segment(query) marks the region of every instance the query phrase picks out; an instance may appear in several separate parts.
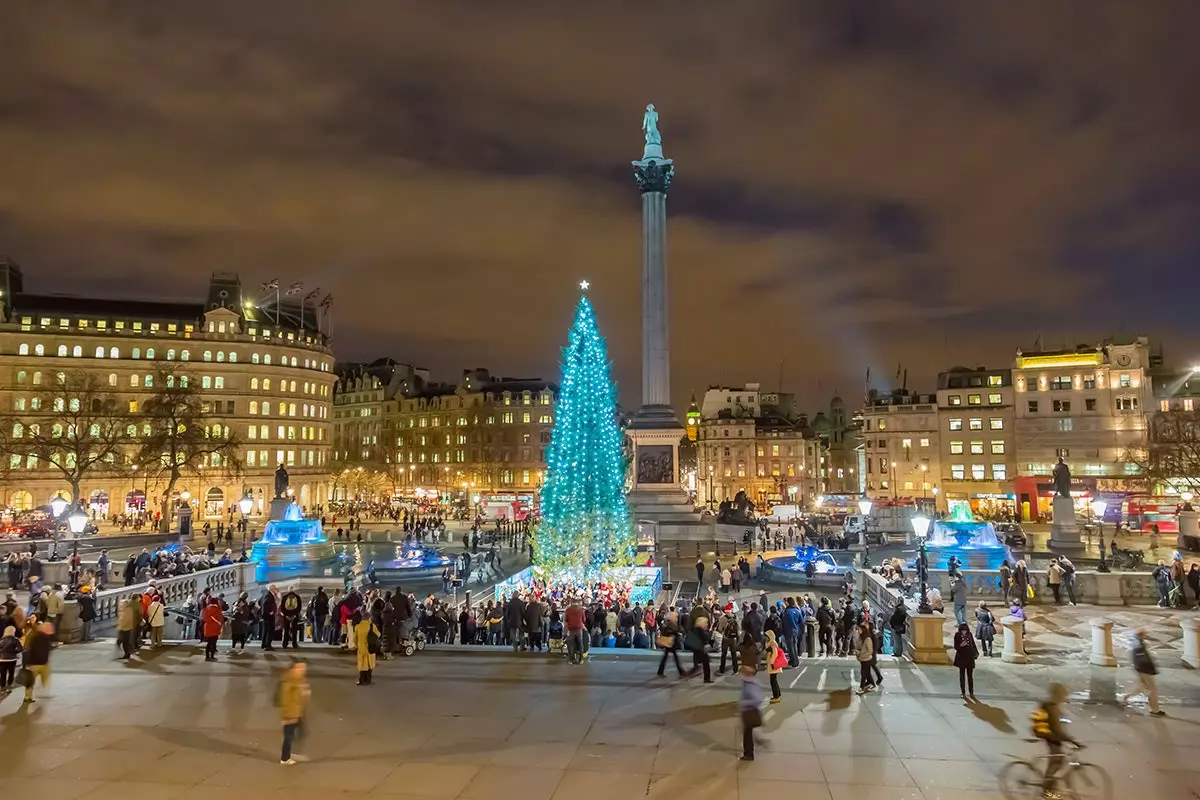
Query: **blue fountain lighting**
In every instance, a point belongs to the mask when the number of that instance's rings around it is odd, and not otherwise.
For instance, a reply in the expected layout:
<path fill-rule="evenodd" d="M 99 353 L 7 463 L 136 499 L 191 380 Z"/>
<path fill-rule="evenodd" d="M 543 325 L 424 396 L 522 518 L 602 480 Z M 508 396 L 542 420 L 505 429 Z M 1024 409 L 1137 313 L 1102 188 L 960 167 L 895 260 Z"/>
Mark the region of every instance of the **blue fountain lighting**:
<path fill-rule="evenodd" d="M 282 520 L 271 520 L 266 523 L 262 536 L 253 544 L 249 560 L 258 564 L 257 572 L 258 580 L 263 581 L 310 574 L 318 574 L 333 562 L 333 549 L 324 533 L 319 519 L 305 519 L 299 505 L 292 503 L 285 509 Z"/>
<path fill-rule="evenodd" d="M 812 562 L 815 574 L 843 574 L 853 569 L 851 567 L 839 566 L 831 553 L 810 545 L 799 545 L 794 548 L 795 555 L 791 557 L 786 556 L 767 559 L 767 563 L 774 568 L 783 569 L 795 572 L 805 573 L 808 563 Z"/>
<path fill-rule="evenodd" d="M 961 504 L 954 509 L 950 519 L 934 521 L 926 546 L 930 569 L 948 569 L 950 558 L 955 556 L 965 569 L 997 569 L 1005 559 L 1012 562 L 1013 557 L 1009 549 L 997 536 L 993 525 L 989 522 L 977 521 L 972 518 L 969 508 Z"/>

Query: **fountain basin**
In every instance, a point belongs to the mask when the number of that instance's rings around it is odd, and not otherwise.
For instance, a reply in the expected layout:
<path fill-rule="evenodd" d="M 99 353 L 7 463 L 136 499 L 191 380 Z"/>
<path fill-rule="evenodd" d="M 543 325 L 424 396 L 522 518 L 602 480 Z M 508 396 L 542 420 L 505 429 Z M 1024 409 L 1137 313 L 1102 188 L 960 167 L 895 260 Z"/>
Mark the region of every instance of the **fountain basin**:
<path fill-rule="evenodd" d="M 960 520 L 940 520 L 934 522 L 926 546 L 929 569 L 949 569 L 950 558 L 955 556 L 963 568 L 995 570 L 1006 560 L 1015 563 L 1010 549 L 998 539 L 992 523 Z"/>
<path fill-rule="evenodd" d="M 282 520 L 271 520 L 267 522 L 262 536 L 252 547 L 248 560 L 257 564 L 256 579 L 261 583 L 308 576 L 326 575 L 336 562 L 332 543 L 324 536 L 320 521 L 315 519 L 305 519 L 298 505 L 293 503 L 286 508 Z"/>

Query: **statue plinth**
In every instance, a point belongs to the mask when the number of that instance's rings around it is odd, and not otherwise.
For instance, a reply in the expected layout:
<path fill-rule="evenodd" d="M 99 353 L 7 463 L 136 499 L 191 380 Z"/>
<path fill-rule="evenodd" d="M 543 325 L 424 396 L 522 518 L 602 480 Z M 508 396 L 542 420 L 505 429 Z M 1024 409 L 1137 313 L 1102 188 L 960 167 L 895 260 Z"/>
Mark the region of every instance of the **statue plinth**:
<path fill-rule="evenodd" d="M 1049 548 L 1056 550 L 1081 550 L 1083 546 L 1075 512 L 1074 498 L 1056 494 L 1052 500 L 1052 521 L 1050 527 L 1050 535 Z"/>
<path fill-rule="evenodd" d="M 269 515 L 268 519 L 272 521 L 281 521 L 285 519 L 284 514 L 293 501 L 287 497 L 278 497 L 270 500 L 269 505 Z"/>

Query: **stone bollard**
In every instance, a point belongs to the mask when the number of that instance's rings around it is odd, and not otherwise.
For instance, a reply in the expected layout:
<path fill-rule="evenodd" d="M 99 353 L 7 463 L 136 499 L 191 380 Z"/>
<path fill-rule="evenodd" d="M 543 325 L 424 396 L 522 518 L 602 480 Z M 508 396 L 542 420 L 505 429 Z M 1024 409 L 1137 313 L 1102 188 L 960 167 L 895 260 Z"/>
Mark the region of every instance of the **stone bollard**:
<path fill-rule="evenodd" d="M 811 658 L 815 658 L 817 653 L 818 625 L 815 619 L 809 619 L 806 623 L 806 649 L 807 657 Z"/>
<path fill-rule="evenodd" d="M 950 660 L 948 656 L 943 637 L 945 617 L 938 614 L 917 614 L 910 617 L 912 624 L 912 656 L 914 663 L 931 664 L 949 664 Z"/>
<path fill-rule="evenodd" d="M 1113 624 L 1112 620 L 1105 618 L 1093 618 L 1089 620 L 1092 633 L 1092 647 L 1089 662 L 1093 665 L 1108 667 L 1114 667 L 1118 664 L 1113 651 L 1112 630 Z"/>
<path fill-rule="evenodd" d="M 1024 646 L 1024 621 L 1019 618 L 1011 616 L 1005 616 L 999 620 L 1004 629 L 1002 661 L 1012 663 L 1027 663 L 1028 659 Z"/>
<path fill-rule="evenodd" d="M 1189 617 L 1181 620 L 1180 624 L 1183 632 L 1182 649 L 1182 658 L 1184 665 L 1194 669 L 1200 669 L 1200 619 Z"/>

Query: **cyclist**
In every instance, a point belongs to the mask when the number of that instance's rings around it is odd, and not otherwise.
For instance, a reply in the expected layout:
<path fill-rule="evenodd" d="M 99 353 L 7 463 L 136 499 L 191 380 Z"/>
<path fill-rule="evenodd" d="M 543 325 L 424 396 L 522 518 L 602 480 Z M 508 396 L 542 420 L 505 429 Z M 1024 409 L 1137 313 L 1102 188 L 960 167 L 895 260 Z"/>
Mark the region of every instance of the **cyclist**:
<path fill-rule="evenodd" d="M 1063 762 L 1063 743 L 1070 743 L 1078 748 L 1083 746 L 1068 734 L 1062 715 L 1061 706 L 1067 701 L 1068 691 L 1064 684 L 1054 683 L 1049 688 L 1049 697 L 1041 702 L 1031 716 L 1032 734 L 1047 743 L 1048 755 L 1043 781 L 1043 797 L 1050 799 L 1063 797 L 1056 790 L 1056 776 Z"/>

